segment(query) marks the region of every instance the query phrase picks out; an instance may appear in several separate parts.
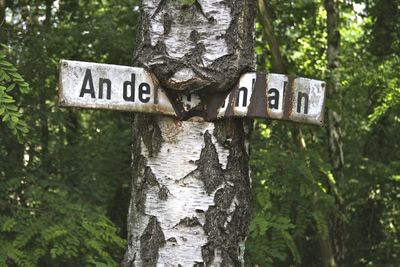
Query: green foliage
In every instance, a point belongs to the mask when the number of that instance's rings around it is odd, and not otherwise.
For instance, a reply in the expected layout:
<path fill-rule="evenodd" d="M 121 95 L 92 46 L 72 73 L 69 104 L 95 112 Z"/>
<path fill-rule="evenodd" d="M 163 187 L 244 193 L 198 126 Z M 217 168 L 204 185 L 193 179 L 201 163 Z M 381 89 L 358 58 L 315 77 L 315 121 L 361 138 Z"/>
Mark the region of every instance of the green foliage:
<path fill-rule="evenodd" d="M 3 45 L 3 50 L 0 50 L 0 118 L 2 122 L 6 124 L 13 134 L 16 135 L 19 141 L 22 142 L 22 136 L 29 131 L 27 124 L 20 117 L 22 116 L 22 112 L 16 104 L 12 94 L 16 87 L 20 93 L 27 93 L 29 89 L 29 85 L 24 80 L 12 63 L 6 60 L 5 50 L 7 47 Z"/>
<path fill-rule="evenodd" d="M 0 31 L 0 42 L 12 49 L 0 50 L 1 94 L 0 109 L 7 105 L 0 117 L 6 116 L 6 123 L 0 123 L 0 266 L 118 266 L 123 257 L 126 234 L 126 219 L 129 201 L 130 165 L 130 114 L 100 111 L 78 111 L 60 109 L 57 105 L 58 63 L 61 58 L 130 65 L 137 12 L 135 11 L 136 1 L 40 1 L 22 0 L 18 1 L 7 1 L 6 18 Z M 20 136 L 29 128 L 29 134 L 18 143 L 13 132 Z M 30 90 L 27 94 L 28 85 L 24 80 L 28 81 Z M 11 103 L 11 98 L 18 101 Z"/>
<path fill-rule="evenodd" d="M 280 123 L 259 121 L 255 123 L 252 154 L 253 196 L 254 214 L 250 237 L 247 242 L 247 266 L 323 266 L 321 242 L 328 241 L 332 246 L 336 237 L 343 237 L 346 251 L 343 266 L 398 266 L 400 262 L 399 232 L 400 182 L 398 178 L 400 171 L 399 105 L 400 101 L 399 58 L 399 7 L 396 1 L 371 0 L 340 2 L 341 33 L 340 66 L 338 73 L 341 93 L 327 102 L 327 107 L 340 111 L 342 115 L 341 127 L 345 157 L 344 179 L 335 181 L 330 162 L 327 138 L 324 130 L 312 127 L 300 127 L 307 148 L 301 149 L 297 139 L 298 129 L 293 125 L 284 126 Z M 323 7 L 323 1 L 267 1 L 270 12 L 274 20 L 275 33 L 281 44 L 282 53 L 288 63 L 290 72 L 300 75 L 323 79 L 326 74 L 326 12 Z M 269 49 L 259 34 L 256 51 L 261 59 L 259 68 L 271 69 L 269 60 L 262 60 L 262 56 L 269 56 Z M 270 224 L 272 218 L 286 218 L 280 223 L 284 230 Z M 342 222 L 345 233 L 336 228 L 338 221 Z M 354 2 L 361 4 L 356 12 Z M 285 243 L 286 239 L 294 242 Z"/>
<path fill-rule="evenodd" d="M 122 259 L 129 199 L 130 169 L 130 114 L 102 111 L 64 110 L 57 106 L 58 63 L 60 58 L 130 65 L 137 17 L 137 0 L 73 1 L 45 1 L 19 0 L 6 2 L 6 21 L 1 25 L 0 42 L 6 45 L 0 54 L 0 266 L 117 266 Z M 341 93 L 328 101 L 327 106 L 342 113 L 341 126 L 345 156 L 344 179 L 336 181 L 330 162 L 326 129 L 302 126 L 282 122 L 256 121 L 252 143 L 253 218 L 246 248 L 246 266 L 322 266 L 322 242 L 330 242 L 338 236 L 344 237 L 346 252 L 344 266 L 392 267 L 400 265 L 400 240 L 399 236 L 400 208 L 400 137 L 399 133 L 400 85 L 399 4 L 394 0 L 340 1 L 341 33 L 340 66 L 338 72 Z M 291 73 L 312 78 L 324 79 L 327 71 L 326 55 L 326 14 L 322 1 L 310 0 L 283 1 L 271 0 L 266 4 L 274 22 L 275 33 L 280 42 L 282 53 Z M 256 24 L 258 69 L 271 69 L 270 52 L 261 30 L 261 24 Z M 344 223 L 344 234 L 335 229 L 337 220 Z M 365 4 L 364 9 L 355 12 L 354 2 Z M 298 137 L 300 132 L 306 146 L 301 148 Z M 190 4 L 194 1 L 179 1 Z"/>
<path fill-rule="evenodd" d="M 335 209 L 333 197 L 326 192 L 335 186 L 330 179 L 329 166 L 318 154 L 311 150 L 301 150 L 289 135 L 286 139 L 282 133 L 287 129 L 276 123 L 268 127 L 259 120 L 255 125 L 255 134 L 253 138 L 254 148 L 252 158 L 253 188 L 255 203 L 254 217 L 250 228 L 251 233 L 247 243 L 248 253 L 247 257 L 248 267 L 257 264 L 264 266 L 286 266 L 300 264 L 308 264 L 304 254 L 302 255 L 299 249 L 309 243 L 317 243 L 319 238 L 327 238 L 329 225 L 328 218 L 334 214 Z"/>
<path fill-rule="evenodd" d="M 106 217 L 78 204 L 64 206 L 55 199 L 60 197 L 59 194 L 48 195 L 48 202 L 34 205 L 32 207 L 18 208 L 10 216 L 1 216 L 0 221 L 1 228 L 0 235 L 0 242 L 5 245 L 0 247 L 0 253 L 2 261 L 0 265 L 13 264 L 20 266 L 41 266 L 48 262 L 52 262 L 53 267 L 54 265 L 65 266 L 73 259 L 78 265 L 85 266 L 99 262 L 103 262 L 109 266 L 118 266 L 118 263 L 112 258 L 118 250 L 123 248 L 125 241 L 116 235 L 116 228 Z M 47 209 L 55 211 L 49 214 Z M 24 217 L 24 221 L 17 220 Z M 7 242 L 12 238 L 14 242 Z"/>

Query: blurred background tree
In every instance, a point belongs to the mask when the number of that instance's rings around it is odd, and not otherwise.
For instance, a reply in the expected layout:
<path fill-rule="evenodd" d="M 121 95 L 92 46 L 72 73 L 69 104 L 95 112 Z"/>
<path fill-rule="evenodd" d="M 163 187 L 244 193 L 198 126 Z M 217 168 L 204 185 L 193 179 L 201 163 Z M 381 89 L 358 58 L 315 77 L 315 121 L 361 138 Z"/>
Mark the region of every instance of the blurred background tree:
<path fill-rule="evenodd" d="M 326 108 L 340 114 L 339 124 L 344 160 L 338 175 L 330 145 L 329 118 L 324 128 L 256 119 L 252 144 L 253 218 L 246 254 L 247 266 L 372 266 L 381 267 L 400 266 L 399 224 L 400 220 L 400 116 L 400 6 L 397 0 L 358 0 L 336 1 L 339 22 L 336 26 L 339 33 L 337 63 L 333 69 L 326 55 L 328 48 L 328 1 L 316 0 L 257 0 L 263 5 L 256 28 L 258 66 L 260 70 L 290 73 L 317 79 L 329 80 L 334 70 L 336 89 L 329 92 Z M 131 65 L 138 5 L 136 0 L 69 1 L 65 0 L 0 0 L 0 59 L 0 266 L 118 266 L 124 252 L 130 180 L 130 114 L 119 112 L 60 109 L 57 105 L 58 62 L 61 58 L 126 65 Z"/>

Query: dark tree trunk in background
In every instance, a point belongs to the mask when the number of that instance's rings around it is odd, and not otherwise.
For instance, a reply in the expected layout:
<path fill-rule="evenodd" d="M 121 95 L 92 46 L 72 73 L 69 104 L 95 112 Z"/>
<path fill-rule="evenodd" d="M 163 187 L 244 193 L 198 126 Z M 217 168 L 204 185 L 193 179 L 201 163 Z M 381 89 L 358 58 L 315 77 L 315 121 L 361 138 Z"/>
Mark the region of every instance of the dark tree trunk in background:
<path fill-rule="evenodd" d="M 5 0 L 0 0 L 0 25 L 1 25 L 0 27 L 4 25 L 3 24 L 5 23 Z"/>
<path fill-rule="evenodd" d="M 128 243 L 123 266 L 243 266 L 244 246 L 251 218 L 249 164 L 249 150 L 250 124 L 242 120 L 228 120 L 215 123 L 206 122 L 197 117 L 187 121 L 161 116 L 135 115 L 133 124 L 132 159 L 132 191 L 128 219 Z M 135 64 L 151 68 L 165 88 L 176 94 L 196 91 L 201 97 L 214 91 L 228 91 L 244 70 L 254 70 L 253 36 L 255 11 L 255 1 L 179 1 L 149 0 L 141 2 L 141 22 L 137 39 L 137 50 L 135 54 Z"/>
<path fill-rule="evenodd" d="M 265 0 L 257 0 L 260 21 L 263 27 L 263 31 L 264 35 L 267 40 L 271 55 L 272 67 L 272 71 L 280 73 L 289 74 L 289 72 L 282 55 L 280 51 L 278 39 L 276 36 L 273 26 L 273 21 L 270 12 L 266 7 Z M 332 240 L 335 240 L 329 235 L 323 238 L 318 234 L 318 240 L 321 258 L 322 267 L 333 267 L 337 266 L 334 253 L 332 246 Z M 297 143 L 302 150 L 306 150 L 307 148 L 306 142 L 300 127 L 293 124 L 291 132 L 295 142 Z M 318 206 L 319 192 L 315 192 L 312 199 L 315 211 L 318 211 L 322 209 Z M 296 242 L 301 252 L 303 249 L 303 239 L 297 239 Z"/>
<path fill-rule="evenodd" d="M 342 183 L 344 161 L 342 140 L 340 123 L 341 119 L 340 109 L 341 103 L 340 81 L 338 76 L 340 39 L 339 26 L 339 2 L 335 0 L 325 0 L 325 7 L 327 11 L 328 48 L 327 55 L 329 73 L 327 79 L 327 96 L 329 100 L 334 98 L 337 105 L 328 109 L 328 126 L 330 155 L 333 167 L 334 175 L 340 184 Z"/>
<path fill-rule="evenodd" d="M 327 82 L 327 99 L 334 103 L 327 111 L 328 116 L 327 123 L 329 146 L 329 153 L 333 169 L 333 175 L 337 183 L 339 189 L 344 185 L 344 176 L 343 172 L 344 162 L 343 147 L 341 129 L 340 123 L 341 119 L 341 93 L 338 73 L 339 61 L 340 38 L 339 27 L 340 20 L 339 9 L 339 0 L 325 0 L 325 8 L 327 12 L 327 48 L 328 73 Z M 344 241 L 344 235 L 345 231 L 343 218 L 339 217 L 334 218 L 332 230 L 332 235 L 334 238 L 334 246 L 335 256 L 338 266 L 343 266 L 345 250 Z M 344 209 L 342 200 L 339 194 L 335 194 L 339 213 Z"/>
<path fill-rule="evenodd" d="M 264 37 L 266 38 L 270 51 L 271 56 L 272 68 L 272 72 L 284 74 L 288 74 L 287 68 L 283 58 L 280 50 L 280 46 L 277 38 L 276 37 L 270 12 L 267 8 L 264 0 L 257 0 L 258 16 L 263 28 Z"/>

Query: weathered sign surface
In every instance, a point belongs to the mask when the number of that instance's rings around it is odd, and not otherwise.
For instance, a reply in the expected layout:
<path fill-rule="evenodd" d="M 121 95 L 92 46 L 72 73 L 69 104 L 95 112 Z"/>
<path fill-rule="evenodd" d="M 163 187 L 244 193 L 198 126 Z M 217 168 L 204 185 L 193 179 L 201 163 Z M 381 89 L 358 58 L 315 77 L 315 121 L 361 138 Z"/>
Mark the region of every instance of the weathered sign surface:
<path fill-rule="evenodd" d="M 59 92 L 60 105 L 74 107 L 108 109 L 148 113 L 160 113 L 174 116 L 175 112 L 163 89 L 158 87 L 158 82 L 151 74 L 142 68 L 114 65 L 65 60 L 61 60 Z"/>
<path fill-rule="evenodd" d="M 98 108 L 120 110 L 136 112 L 162 114 L 185 118 L 193 115 L 200 116 L 207 120 L 214 120 L 223 118 L 242 117 L 278 119 L 319 125 L 323 123 L 325 85 L 323 81 L 277 74 L 253 73 L 247 73 L 243 74 L 237 86 L 227 93 L 217 93 L 210 96 L 204 97 L 193 94 L 184 96 L 169 94 L 162 89 L 153 75 L 142 68 L 62 60 L 60 72 L 60 105 L 87 108 Z"/>
<path fill-rule="evenodd" d="M 227 117 L 253 117 L 277 119 L 321 125 L 323 123 L 325 87 L 325 83 L 322 81 L 271 73 L 267 75 L 263 73 L 245 73 L 241 78 L 238 85 L 229 94 L 222 105 L 216 113 L 208 114 L 209 119 L 213 119 Z"/>

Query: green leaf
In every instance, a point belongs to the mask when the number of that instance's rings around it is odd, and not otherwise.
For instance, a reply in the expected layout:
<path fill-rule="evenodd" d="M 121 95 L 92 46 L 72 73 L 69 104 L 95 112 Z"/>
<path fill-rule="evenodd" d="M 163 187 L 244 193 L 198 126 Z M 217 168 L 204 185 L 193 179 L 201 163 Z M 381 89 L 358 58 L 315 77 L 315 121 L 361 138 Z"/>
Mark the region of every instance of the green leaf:
<path fill-rule="evenodd" d="M 13 228 L 17 222 L 16 221 L 14 218 L 7 218 L 4 223 L 3 223 L 1 228 L 3 232 L 10 232 Z"/>
<path fill-rule="evenodd" d="M 29 84 L 26 82 L 22 82 L 18 84 L 20 85 L 18 86 L 23 87 L 29 87 Z"/>
<path fill-rule="evenodd" d="M 9 92 L 13 90 L 15 88 L 16 84 L 15 83 L 11 84 L 11 85 L 7 87 L 6 91 Z"/>
<path fill-rule="evenodd" d="M 7 110 L 8 109 L 10 111 L 18 111 L 18 107 L 15 105 L 7 105 L 5 106 Z"/>
<path fill-rule="evenodd" d="M 16 128 L 21 132 L 25 134 L 29 132 L 29 128 L 28 127 L 20 126 L 22 125 L 17 125 Z M 21 122 L 20 120 L 19 123 Z"/>
<path fill-rule="evenodd" d="M 15 72 L 9 72 L 9 74 L 15 79 L 13 80 L 23 81 L 23 78 L 19 73 Z"/>
<path fill-rule="evenodd" d="M 19 118 L 15 116 L 11 116 L 11 118 L 12 122 L 17 123 L 19 120 Z"/>
<path fill-rule="evenodd" d="M 0 63 L 1 66 L 10 67 L 14 66 L 13 65 L 13 64 L 7 61 L 3 60 L 1 60 Z"/>
<path fill-rule="evenodd" d="M 3 122 L 7 122 L 10 118 L 10 115 L 9 114 L 5 114 L 3 118 L 2 119 Z"/>
<path fill-rule="evenodd" d="M 5 103 L 13 103 L 16 101 L 14 99 L 10 98 L 2 98 L 1 100 L 0 98 L 0 102 Z"/>

